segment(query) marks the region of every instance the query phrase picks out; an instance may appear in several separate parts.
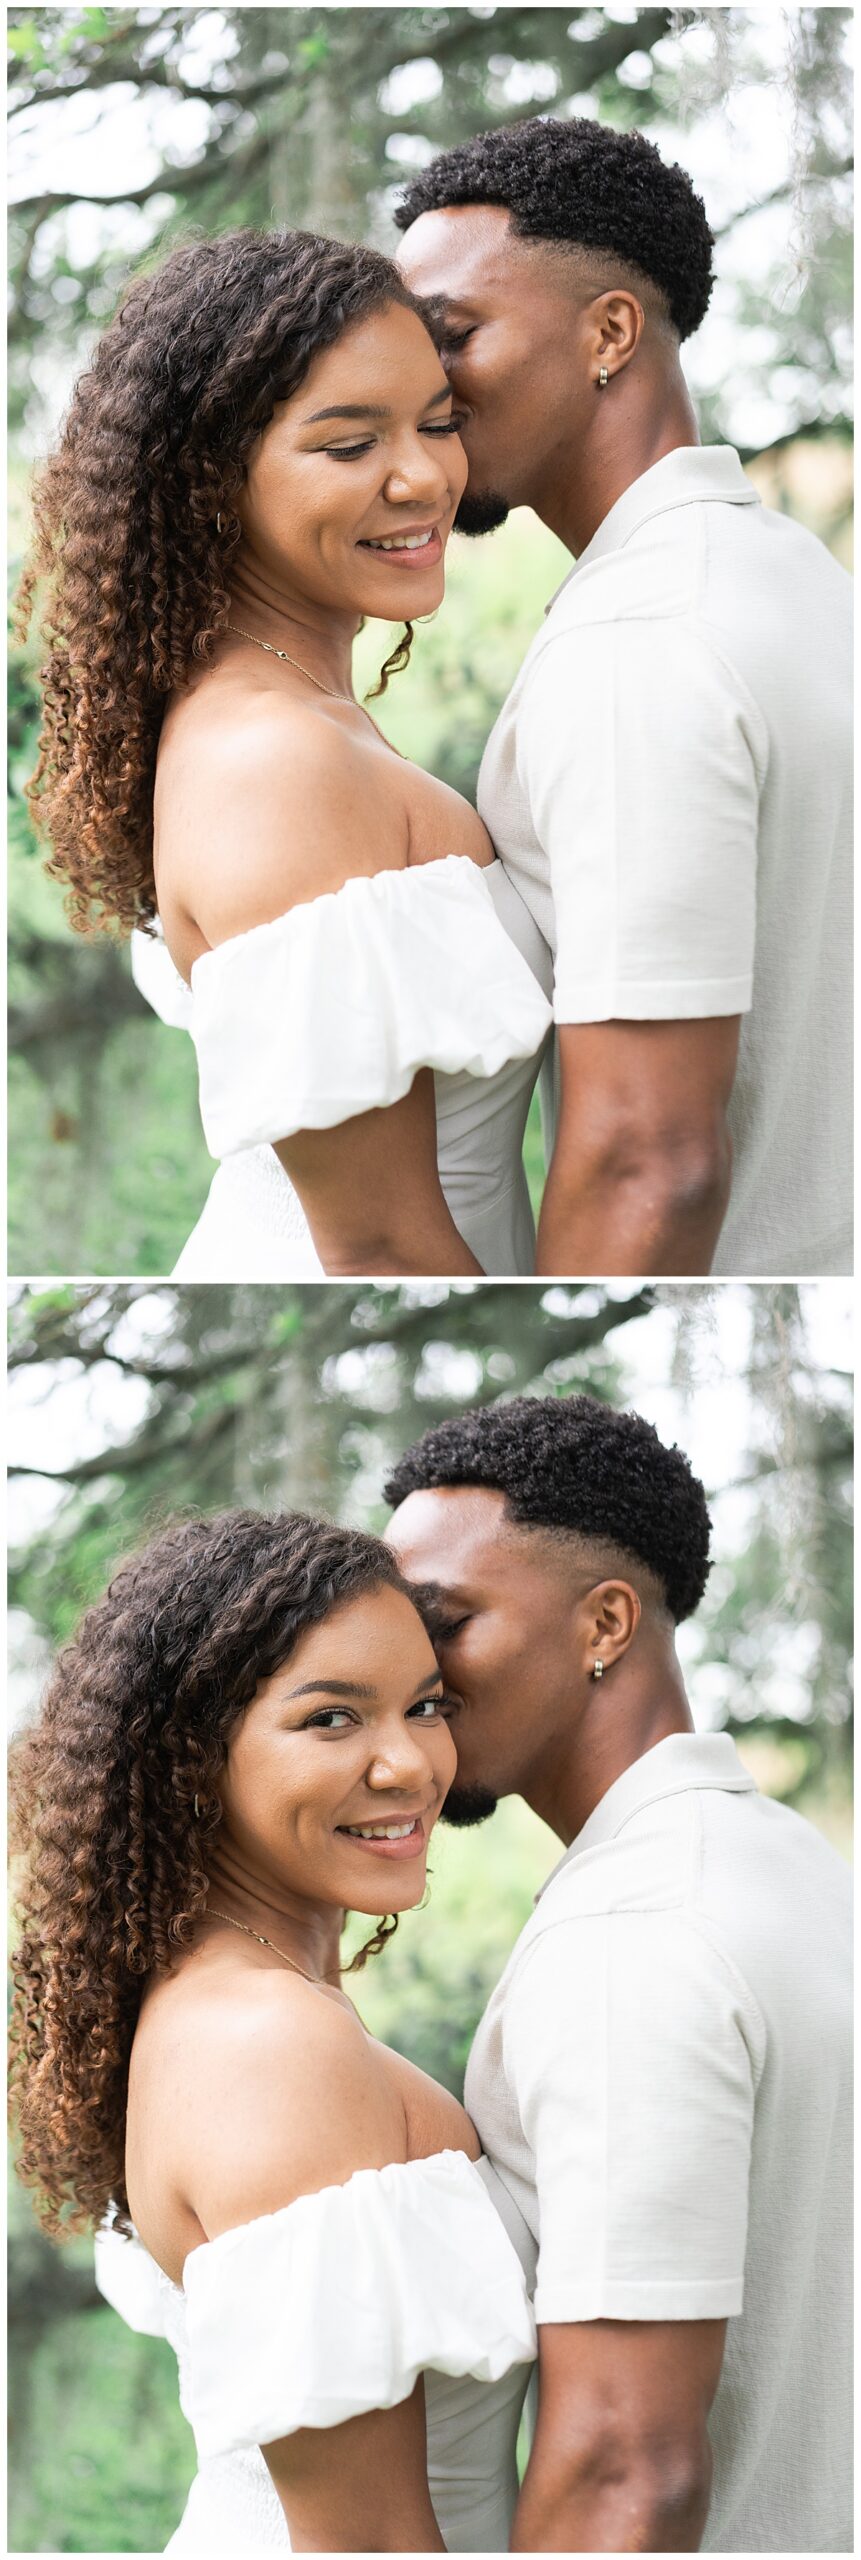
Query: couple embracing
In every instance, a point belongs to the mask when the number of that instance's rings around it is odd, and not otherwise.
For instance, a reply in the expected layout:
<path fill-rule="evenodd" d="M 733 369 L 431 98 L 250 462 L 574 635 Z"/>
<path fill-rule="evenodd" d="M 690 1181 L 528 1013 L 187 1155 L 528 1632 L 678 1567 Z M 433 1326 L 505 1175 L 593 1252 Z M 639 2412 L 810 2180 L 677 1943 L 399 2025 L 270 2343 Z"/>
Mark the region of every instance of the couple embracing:
<path fill-rule="evenodd" d="M 204 1130 L 219 1170 L 176 1271 L 186 1279 L 267 1280 L 338 1274 L 833 1273 L 849 1270 L 849 581 L 815 538 L 761 505 L 734 450 L 701 447 L 678 350 L 707 312 L 713 237 L 691 182 L 643 137 L 584 120 L 535 119 L 444 151 L 405 192 L 399 258 L 305 233 L 240 231 L 183 246 L 133 287 L 77 387 L 61 441 L 37 488 L 37 540 L 24 594 L 48 580 L 45 722 L 32 794 L 80 927 L 99 921 L 134 931 L 138 985 L 196 1043 Z M 442 605 L 448 535 L 487 533 L 528 504 L 575 558 L 490 735 L 476 808 L 392 749 L 352 690 L 351 647 L 366 617 L 405 624 L 376 690 L 407 662 L 414 624 Z M 542 1068 L 550 1165 L 536 1244 L 521 1152 L 529 1101 Z"/>
<path fill-rule="evenodd" d="M 848 1873 L 807 1822 L 758 1794 L 728 1735 L 695 1732 L 675 1650 L 675 1627 L 698 1606 L 709 1568 L 709 1512 L 686 1459 L 641 1419 L 580 1398 L 516 1400 L 433 1428 L 394 1468 L 386 1541 L 300 1516 L 239 1512 L 175 1525 L 121 1571 L 60 1658 L 39 1719 L 16 1747 L 12 1811 L 26 1871 L 12 2032 L 23 2168 L 55 2228 L 98 2226 L 100 2284 L 133 2325 L 171 2338 L 200 2466 L 171 2548 L 177 2552 L 610 2550 L 827 2551 L 850 2549 Z M 516 1792 L 557 1832 L 562 1850 L 478 2027 L 464 2103 L 365 2030 L 338 1966 L 345 1908 L 379 1920 L 352 1970 L 421 1899 L 435 1819 L 474 1824 Z M 514 2451 L 530 2379 L 535 2432 L 521 2488 Z"/>

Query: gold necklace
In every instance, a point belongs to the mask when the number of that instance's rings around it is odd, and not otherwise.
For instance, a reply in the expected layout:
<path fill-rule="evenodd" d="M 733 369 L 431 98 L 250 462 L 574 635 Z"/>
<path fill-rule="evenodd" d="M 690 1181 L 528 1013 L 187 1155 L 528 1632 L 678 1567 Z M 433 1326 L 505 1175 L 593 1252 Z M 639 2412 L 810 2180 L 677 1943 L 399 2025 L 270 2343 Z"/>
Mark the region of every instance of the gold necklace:
<path fill-rule="evenodd" d="M 233 1919 L 228 1915 L 209 1906 L 204 1916 L 217 1918 L 253 1937 L 260 1943 L 277 1953 L 285 1963 L 317 1987 L 323 1988 L 319 1978 L 309 1974 L 306 1969 L 300 1967 L 271 1941 L 245 1924 Z"/>
<path fill-rule="evenodd" d="M 237 636 L 242 636 L 300 672 L 318 689 L 331 698 L 350 704 L 367 717 L 384 744 L 400 757 L 401 753 L 384 734 L 376 721 L 363 704 L 358 704 L 353 697 L 344 695 L 327 686 L 287 652 L 268 643 L 238 626 L 229 624 L 225 627 Z"/>

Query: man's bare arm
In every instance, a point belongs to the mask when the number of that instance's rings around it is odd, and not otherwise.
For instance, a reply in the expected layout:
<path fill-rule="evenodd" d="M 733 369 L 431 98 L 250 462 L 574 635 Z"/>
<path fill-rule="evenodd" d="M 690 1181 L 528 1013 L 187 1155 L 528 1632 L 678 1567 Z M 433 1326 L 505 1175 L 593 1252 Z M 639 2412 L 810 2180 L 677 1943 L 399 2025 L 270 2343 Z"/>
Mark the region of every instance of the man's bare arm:
<path fill-rule="evenodd" d="M 539 1222 L 537 1268 L 539 1274 L 708 1274 L 728 1202 L 731 1176 L 731 1142 L 726 1118 L 737 1061 L 740 1015 L 697 1020 L 562 1025 L 558 1032 L 561 1085 L 559 1127 Z"/>
<path fill-rule="evenodd" d="M 706 2422 L 720 2374 L 727 2327 L 724 2319 L 667 2323 L 605 2321 L 539 2325 L 539 2411 L 535 2437 L 516 2512 L 511 2547 L 515 2551 L 550 2552 L 696 2551 L 709 2513 L 712 2462 Z"/>

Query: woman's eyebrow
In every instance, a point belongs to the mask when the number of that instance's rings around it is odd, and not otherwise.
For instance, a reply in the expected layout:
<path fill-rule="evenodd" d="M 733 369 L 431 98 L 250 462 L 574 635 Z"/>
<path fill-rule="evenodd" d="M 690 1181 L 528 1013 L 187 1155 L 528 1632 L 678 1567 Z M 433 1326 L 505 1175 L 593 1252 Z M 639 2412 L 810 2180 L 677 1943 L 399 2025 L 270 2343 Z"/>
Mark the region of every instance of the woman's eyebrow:
<path fill-rule="evenodd" d="M 310 415 L 302 424 L 311 424 L 335 418 L 384 420 L 391 417 L 392 412 L 389 408 L 377 405 L 342 404 L 337 406 L 328 407 Z M 423 405 L 432 408 L 451 396 L 450 384 L 446 383 Z"/>
<path fill-rule="evenodd" d="M 378 1693 L 372 1686 L 349 1682 L 334 1678 L 310 1681 L 284 1693 L 285 1697 L 291 1698 L 300 1697 L 307 1694 L 327 1694 L 353 1698 L 374 1699 Z"/>
<path fill-rule="evenodd" d="M 309 1694 L 322 1694 L 367 1700 L 378 1698 L 378 1691 L 372 1685 L 355 1683 L 334 1678 L 309 1681 L 283 1693 L 286 1698 L 294 1699 Z M 413 1695 L 418 1696 L 429 1686 L 441 1683 L 442 1675 L 435 1662 L 417 1683 Z"/>

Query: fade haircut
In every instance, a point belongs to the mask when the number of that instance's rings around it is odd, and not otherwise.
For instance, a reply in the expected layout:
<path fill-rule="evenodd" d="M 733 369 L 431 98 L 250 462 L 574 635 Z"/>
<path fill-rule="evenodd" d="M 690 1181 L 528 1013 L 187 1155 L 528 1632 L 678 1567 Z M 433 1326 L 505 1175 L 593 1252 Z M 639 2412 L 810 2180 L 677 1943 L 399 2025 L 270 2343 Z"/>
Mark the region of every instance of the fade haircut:
<path fill-rule="evenodd" d="M 567 1398 L 523 1396 L 454 1417 L 430 1429 L 398 1462 L 385 1484 L 385 1497 L 394 1508 L 415 1491 L 444 1487 L 481 1486 L 503 1493 L 512 1522 L 589 1541 L 610 1541 L 651 1573 L 676 1624 L 691 1615 L 702 1597 L 710 1567 L 710 1522 L 704 1490 L 681 1449 L 664 1446 L 652 1424 L 634 1412 L 619 1412 L 591 1396 L 580 1393 Z"/>
<path fill-rule="evenodd" d="M 512 233 L 526 241 L 571 247 L 616 259 L 656 287 L 680 341 L 699 328 L 711 297 L 713 237 L 702 201 L 682 167 L 664 162 L 655 146 L 639 131 L 623 133 L 589 118 L 536 118 L 481 134 L 438 155 L 406 188 L 393 217 L 400 231 L 406 231 L 426 212 L 459 205 L 500 205 L 509 210 Z"/>

